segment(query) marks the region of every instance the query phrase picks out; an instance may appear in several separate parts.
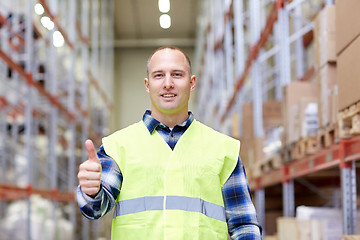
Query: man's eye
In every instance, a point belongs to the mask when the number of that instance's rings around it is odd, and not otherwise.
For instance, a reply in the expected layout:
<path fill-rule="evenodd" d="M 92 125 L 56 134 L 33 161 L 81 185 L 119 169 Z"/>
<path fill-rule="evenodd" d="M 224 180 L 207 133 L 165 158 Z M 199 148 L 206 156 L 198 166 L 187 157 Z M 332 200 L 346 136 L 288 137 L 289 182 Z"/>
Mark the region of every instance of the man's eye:
<path fill-rule="evenodd" d="M 162 76 L 162 74 L 157 74 L 153 76 L 156 78 L 161 78 Z"/>
<path fill-rule="evenodd" d="M 174 73 L 173 76 L 177 77 L 181 77 L 183 75 L 180 73 Z"/>

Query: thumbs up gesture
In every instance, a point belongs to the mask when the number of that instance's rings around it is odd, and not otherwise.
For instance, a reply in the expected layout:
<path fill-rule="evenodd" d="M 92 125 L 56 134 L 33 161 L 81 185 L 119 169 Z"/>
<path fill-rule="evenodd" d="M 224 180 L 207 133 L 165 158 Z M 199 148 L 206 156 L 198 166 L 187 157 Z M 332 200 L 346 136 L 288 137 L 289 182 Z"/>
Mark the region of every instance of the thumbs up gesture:
<path fill-rule="evenodd" d="M 84 193 L 92 197 L 96 196 L 100 189 L 101 179 L 101 164 L 99 159 L 98 158 L 92 141 L 88 139 L 88 140 L 85 141 L 85 146 L 87 150 L 88 154 L 88 159 L 79 166 L 78 178 L 81 189 Z"/>

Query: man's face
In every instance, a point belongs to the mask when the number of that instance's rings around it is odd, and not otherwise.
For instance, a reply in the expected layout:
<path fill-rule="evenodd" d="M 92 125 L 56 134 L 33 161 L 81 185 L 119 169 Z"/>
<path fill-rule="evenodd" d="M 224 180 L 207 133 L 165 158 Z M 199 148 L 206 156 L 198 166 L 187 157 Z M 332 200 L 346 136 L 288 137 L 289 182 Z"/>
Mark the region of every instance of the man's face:
<path fill-rule="evenodd" d="M 151 58 L 148 69 L 148 78 L 144 78 L 146 90 L 150 95 L 152 115 L 160 115 L 164 117 L 171 115 L 184 114 L 188 115 L 188 103 L 190 95 L 190 92 L 194 90 L 196 82 L 196 76 L 190 76 L 189 70 L 189 65 L 184 55 L 180 51 L 171 49 L 162 49 L 154 54 Z"/>

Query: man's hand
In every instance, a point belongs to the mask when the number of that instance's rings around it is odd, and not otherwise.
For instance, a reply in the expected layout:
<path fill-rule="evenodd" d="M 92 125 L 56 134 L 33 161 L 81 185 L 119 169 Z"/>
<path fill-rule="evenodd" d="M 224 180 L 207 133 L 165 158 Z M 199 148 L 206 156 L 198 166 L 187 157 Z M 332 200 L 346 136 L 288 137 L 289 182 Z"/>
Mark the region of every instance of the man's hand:
<path fill-rule="evenodd" d="M 88 154 L 88 159 L 79 166 L 79 170 L 78 175 L 79 182 L 82 192 L 92 197 L 96 196 L 100 189 L 101 179 L 101 166 L 100 161 L 98 158 L 92 141 L 88 139 L 88 140 L 85 141 L 85 146 L 87 150 Z"/>

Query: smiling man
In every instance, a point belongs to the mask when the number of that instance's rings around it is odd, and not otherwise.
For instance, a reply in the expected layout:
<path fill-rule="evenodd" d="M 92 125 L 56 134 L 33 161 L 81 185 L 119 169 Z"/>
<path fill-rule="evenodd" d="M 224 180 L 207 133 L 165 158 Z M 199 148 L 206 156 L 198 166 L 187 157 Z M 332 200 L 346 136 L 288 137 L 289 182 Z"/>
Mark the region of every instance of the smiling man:
<path fill-rule="evenodd" d="M 147 73 L 148 71 L 148 78 L 144 78 L 146 90 L 149 93 L 151 101 L 151 116 L 172 129 L 174 126 L 183 122 L 188 118 L 188 103 L 190 96 L 190 92 L 195 89 L 196 82 L 196 78 L 193 74 L 191 77 L 190 62 L 182 51 L 169 48 L 164 48 L 155 52 L 148 61 Z"/>
<path fill-rule="evenodd" d="M 163 47 L 158 49 L 150 56 L 147 66 L 147 76 L 144 80 L 146 90 L 149 94 L 151 102 L 151 110 L 146 111 L 141 121 L 103 138 L 103 144 L 97 154 L 90 139 L 85 142 L 90 157 L 79 168 L 78 178 L 80 183 L 77 195 L 79 206 L 84 216 L 90 219 L 99 219 L 115 207 L 112 229 L 112 239 L 166 239 L 170 240 L 185 239 L 217 239 L 226 240 L 229 233 L 231 239 L 261 239 L 261 229 L 257 221 L 255 209 L 252 203 L 244 168 L 239 156 L 240 142 L 232 138 L 215 131 L 194 119 L 193 114 L 187 110 L 190 96 L 196 85 L 196 77 L 191 74 L 191 66 L 189 58 L 181 49 L 174 47 Z"/>

